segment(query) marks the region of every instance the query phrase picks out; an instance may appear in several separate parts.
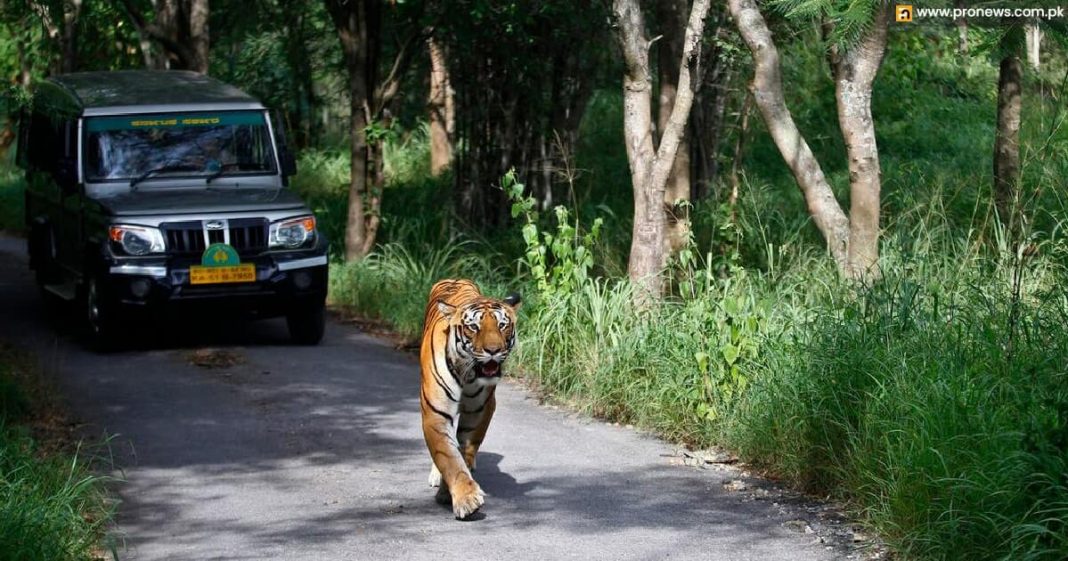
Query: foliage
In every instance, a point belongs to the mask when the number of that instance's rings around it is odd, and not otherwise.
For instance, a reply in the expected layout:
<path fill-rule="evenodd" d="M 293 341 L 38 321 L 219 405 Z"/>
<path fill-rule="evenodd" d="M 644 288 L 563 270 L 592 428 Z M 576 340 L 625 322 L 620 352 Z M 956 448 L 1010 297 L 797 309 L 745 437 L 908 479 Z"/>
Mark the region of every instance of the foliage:
<path fill-rule="evenodd" d="M 513 219 L 522 217 L 521 231 L 526 247 L 523 263 L 536 288 L 538 295 L 545 299 L 570 294 L 588 284 L 590 280 L 590 271 L 593 265 L 593 246 L 597 241 L 603 222 L 602 218 L 595 219 L 588 233 L 580 235 L 577 227 L 570 223 L 570 213 L 564 205 L 555 206 L 556 231 L 539 231 L 537 201 L 532 197 L 524 195 L 525 186 L 517 181 L 514 169 L 502 177 L 501 186 L 512 202 L 511 214 Z"/>
<path fill-rule="evenodd" d="M 6 170 L 0 167 L 0 231 L 17 233 L 22 231 L 24 226 L 24 181 L 20 174 L 13 170 Z"/>
<path fill-rule="evenodd" d="M 24 424 L 37 404 L 33 398 L 38 392 L 28 388 L 27 371 L 33 368 L 26 356 L 7 345 L 0 345 L 0 550 L 3 558 L 22 561 L 71 561 L 95 559 L 109 514 L 104 502 L 102 479 L 92 474 L 83 454 L 69 455 L 62 453 L 42 451 Z"/>

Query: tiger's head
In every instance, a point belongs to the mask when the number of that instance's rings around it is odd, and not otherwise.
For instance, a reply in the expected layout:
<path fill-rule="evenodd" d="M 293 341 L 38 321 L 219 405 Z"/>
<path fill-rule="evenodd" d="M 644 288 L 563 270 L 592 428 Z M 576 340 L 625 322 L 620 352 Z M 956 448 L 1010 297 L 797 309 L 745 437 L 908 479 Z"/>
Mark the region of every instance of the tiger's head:
<path fill-rule="evenodd" d="M 441 300 L 437 302 L 438 310 L 448 323 L 447 356 L 457 375 L 462 377 L 465 384 L 475 380 L 482 385 L 495 385 L 501 375 L 501 366 L 516 344 L 516 315 L 521 299 L 518 294 L 513 293 L 502 300 L 479 298 L 459 305 L 450 305 Z"/>

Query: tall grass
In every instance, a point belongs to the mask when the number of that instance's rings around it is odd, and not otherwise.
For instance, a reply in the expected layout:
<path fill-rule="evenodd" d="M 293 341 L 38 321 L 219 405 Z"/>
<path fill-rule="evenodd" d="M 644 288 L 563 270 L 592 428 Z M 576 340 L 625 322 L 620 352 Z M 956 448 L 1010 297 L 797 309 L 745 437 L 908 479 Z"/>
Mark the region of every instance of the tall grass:
<path fill-rule="evenodd" d="M 1021 300 L 1013 300 L 1011 261 L 959 264 L 951 257 L 912 273 L 907 266 L 891 267 L 882 283 L 854 297 L 820 305 L 812 320 L 798 325 L 764 347 L 761 359 L 754 364 L 754 383 L 723 430 L 723 439 L 752 460 L 801 486 L 847 499 L 908 559 L 1063 559 L 1068 553 L 1063 539 L 1051 539 L 1068 524 L 1064 482 L 1066 417 L 1068 334 L 1060 327 L 1068 317 L 1064 296 L 1046 290 L 1065 281 L 1065 271 L 1048 263 L 1029 265 Z"/>
<path fill-rule="evenodd" d="M 40 405 L 33 397 L 41 392 L 33 389 L 31 379 L 32 364 L 25 356 L 6 345 L 0 345 L 0 558 L 23 561 L 69 561 L 96 559 L 101 551 L 101 539 L 110 515 L 105 500 L 102 479 L 93 475 L 82 454 L 42 450 L 25 425 L 34 408 Z"/>
<path fill-rule="evenodd" d="M 332 265 L 330 273 L 330 298 L 332 303 L 359 311 L 363 316 L 388 322 L 397 332 L 414 341 L 421 335 L 426 304 L 426 297 L 435 281 L 447 278 L 471 278 L 479 282 L 485 293 L 503 296 L 506 290 L 502 281 L 504 275 L 490 253 L 488 257 L 479 253 L 475 242 L 453 239 L 439 247 L 428 247 L 421 250 L 412 250 L 398 244 L 384 244 L 362 261 L 353 263 Z"/>

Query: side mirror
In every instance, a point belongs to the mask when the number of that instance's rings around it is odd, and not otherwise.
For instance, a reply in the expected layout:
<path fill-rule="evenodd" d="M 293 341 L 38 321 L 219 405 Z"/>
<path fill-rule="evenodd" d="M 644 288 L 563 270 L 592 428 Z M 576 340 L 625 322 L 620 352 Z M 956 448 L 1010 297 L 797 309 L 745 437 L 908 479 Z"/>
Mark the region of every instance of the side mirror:
<path fill-rule="evenodd" d="M 297 167 L 295 155 L 290 150 L 288 146 L 280 145 L 279 148 L 279 152 L 281 172 L 283 176 L 291 176 L 297 174 Z"/>

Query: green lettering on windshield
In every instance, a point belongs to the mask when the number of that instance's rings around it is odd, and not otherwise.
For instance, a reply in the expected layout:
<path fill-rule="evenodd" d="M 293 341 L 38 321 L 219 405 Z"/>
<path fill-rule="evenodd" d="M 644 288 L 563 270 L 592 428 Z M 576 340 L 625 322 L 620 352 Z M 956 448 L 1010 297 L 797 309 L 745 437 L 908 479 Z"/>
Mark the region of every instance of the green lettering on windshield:
<path fill-rule="evenodd" d="M 251 111 L 242 112 L 197 113 L 189 114 L 160 114 L 128 115 L 112 117 L 97 117 L 88 119 L 86 126 L 88 132 L 97 132 L 154 128 L 171 128 L 234 125 L 265 125 L 263 113 Z"/>

